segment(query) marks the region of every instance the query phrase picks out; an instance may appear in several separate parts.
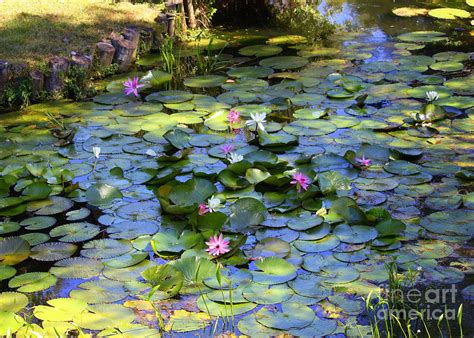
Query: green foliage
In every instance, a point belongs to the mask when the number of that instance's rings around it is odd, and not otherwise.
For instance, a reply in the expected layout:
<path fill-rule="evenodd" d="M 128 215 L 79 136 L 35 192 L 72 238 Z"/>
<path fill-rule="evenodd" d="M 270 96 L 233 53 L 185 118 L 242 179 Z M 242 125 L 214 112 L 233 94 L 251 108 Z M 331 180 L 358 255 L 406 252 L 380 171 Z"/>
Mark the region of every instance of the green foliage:
<path fill-rule="evenodd" d="M 18 106 L 23 108 L 29 105 L 32 98 L 32 84 L 30 78 L 21 78 L 7 86 L 4 91 L 2 95 L 0 95 L 0 106 L 13 107 Z"/>
<path fill-rule="evenodd" d="M 314 5 L 301 5 L 290 8 L 286 8 L 282 11 L 274 11 L 273 18 L 277 26 L 285 27 L 289 29 L 292 33 L 304 36 L 310 41 L 323 40 L 327 39 L 332 34 L 335 32 L 335 25 L 331 23 L 328 19 L 322 16 L 317 9 L 315 9 Z"/>
<path fill-rule="evenodd" d="M 91 78 L 88 70 L 86 69 L 75 66 L 69 67 L 69 69 L 64 79 L 64 95 L 69 98 L 76 100 L 82 100 L 87 97 L 91 96 L 95 94 L 95 90 L 90 87 Z"/>

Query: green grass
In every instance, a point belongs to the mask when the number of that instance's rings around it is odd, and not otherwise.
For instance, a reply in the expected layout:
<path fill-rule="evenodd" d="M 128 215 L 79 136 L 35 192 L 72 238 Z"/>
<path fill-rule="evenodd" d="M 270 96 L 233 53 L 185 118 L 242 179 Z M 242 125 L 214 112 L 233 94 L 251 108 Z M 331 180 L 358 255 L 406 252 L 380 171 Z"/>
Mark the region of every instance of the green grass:
<path fill-rule="evenodd" d="M 57 55 L 68 55 L 71 51 L 91 53 L 95 44 L 102 38 L 106 37 L 113 31 L 121 31 L 126 24 L 145 24 L 152 25 L 164 5 L 138 4 L 133 4 L 129 2 L 113 0 L 0 0 L 0 60 L 7 60 L 11 63 L 25 63 L 29 65 L 37 65 L 43 62 L 48 56 Z"/>

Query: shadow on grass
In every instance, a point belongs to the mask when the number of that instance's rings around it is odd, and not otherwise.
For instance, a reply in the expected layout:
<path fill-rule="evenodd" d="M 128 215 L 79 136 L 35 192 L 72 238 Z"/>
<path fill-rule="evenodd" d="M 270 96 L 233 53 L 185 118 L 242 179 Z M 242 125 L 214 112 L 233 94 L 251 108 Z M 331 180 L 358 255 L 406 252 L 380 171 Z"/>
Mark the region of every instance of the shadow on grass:
<path fill-rule="evenodd" d="M 131 13 L 118 8 L 107 9 L 99 6 L 91 6 L 86 8 L 88 22 L 74 22 L 72 16 L 66 15 L 36 15 L 24 13 L 18 14 L 12 19 L 4 23 L 0 30 L 0 60 L 7 60 L 12 63 L 26 63 L 32 65 L 43 62 L 49 56 L 56 55 L 65 56 L 74 51 L 88 53 L 92 52 L 95 43 L 108 35 L 113 31 L 121 31 L 125 25 L 132 24 L 150 24 L 150 23 L 136 18 L 136 13 Z"/>

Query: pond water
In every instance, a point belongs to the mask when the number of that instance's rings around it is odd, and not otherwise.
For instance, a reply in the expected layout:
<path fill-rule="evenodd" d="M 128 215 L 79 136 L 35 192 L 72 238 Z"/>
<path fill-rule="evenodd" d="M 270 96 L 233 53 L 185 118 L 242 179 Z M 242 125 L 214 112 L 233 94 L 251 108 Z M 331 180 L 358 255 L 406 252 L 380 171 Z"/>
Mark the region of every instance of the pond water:
<path fill-rule="evenodd" d="M 427 17 L 399 18 L 390 14 L 393 8 L 408 5 L 414 1 L 323 1 L 319 6 L 340 23 L 350 19 L 357 30 L 336 34 L 326 46 L 305 44 L 304 38 L 260 30 L 234 31 L 221 35 L 231 44 L 220 56 L 221 67 L 208 76 L 191 76 L 167 90 L 148 85 L 140 89 L 140 97 L 124 96 L 122 83 L 130 76 L 144 76 L 144 71 L 119 76 L 107 82 L 107 92 L 85 103 L 56 102 L 34 105 L 23 111 L 0 116 L 0 310 L 0 335 L 18 330 L 18 336 L 29 336 L 32 330 L 48 337 L 72 329 L 118 337 L 159 337 L 159 321 L 163 320 L 164 335 L 210 335 L 229 331 L 254 336 L 275 336 L 286 332 L 299 336 L 357 336 L 370 334 L 369 318 L 363 298 L 379 294 L 390 278 L 385 263 L 395 262 L 400 273 L 411 276 L 404 286 L 422 291 L 429 301 L 411 303 L 425 309 L 427 321 L 437 308 L 455 311 L 464 304 L 463 334 L 472 337 L 473 263 L 472 238 L 474 233 L 473 134 L 474 85 L 472 44 L 458 23 L 448 25 Z M 210 236 L 223 231 L 233 250 L 217 258 L 204 251 Z M 293 185 L 293 174 L 302 172 L 311 184 Z M 244 123 L 265 113 L 262 129 Z M 240 120 L 230 125 L 228 115 L 231 109 L 240 113 Z M 460 335 L 456 320 L 450 317 L 453 336 Z M 432 335 L 439 336 L 435 321 L 427 322 Z M 198 214 L 198 205 L 208 202 L 207 213 Z M 467 8 L 463 2 L 452 2 L 459 8 Z M 444 289 L 447 296 L 435 299 Z M 440 32 L 411 32 L 435 29 Z M 216 206 L 208 199 L 219 198 Z"/>

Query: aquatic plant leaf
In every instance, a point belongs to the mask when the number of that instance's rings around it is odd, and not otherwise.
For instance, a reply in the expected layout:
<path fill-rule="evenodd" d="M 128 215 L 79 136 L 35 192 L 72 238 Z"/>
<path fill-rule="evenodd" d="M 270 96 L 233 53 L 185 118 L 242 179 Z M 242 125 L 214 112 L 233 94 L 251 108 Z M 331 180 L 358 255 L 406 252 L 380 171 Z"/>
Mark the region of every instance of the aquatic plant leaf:
<path fill-rule="evenodd" d="M 18 275 L 9 281 L 8 286 L 11 288 L 16 288 L 20 292 L 35 292 L 45 290 L 55 285 L 57 281 L 57 277 L 47 272 L 30 272 L 24 274 Z"/>
<path fill-rule="evenodd" d="M 316 316 L 312 309 L 302 304 L 296 303 L 283 303 L 281 307 L 282 308 L 281 312 L 277 310 L 271 310 L 265 307 L 259 310 L 255 315 L 256 320 L 260 323 L 268 327 L 284 330 L 288 330 L 294 328 L 302 328 L 306 327 L 312 323 Z"/>
<path fill-rule="evenodd" d="M 20 237 L 6 237 L 0 240 L 0 263 L 3 265 L 15 265 L 27 259 L 30 255 L 30 246 L 28 242 Z"/>
<path fill-rule="evenodd" d="M 93 259 L 78 257 L 68 258 L 57 262 L 54 266 L 50 268 L 50 272 L 56 276 L 60 278 L 82 278 L 86 279 L 98 276 L 104 267 L 102 262 Z"/>
<path fill-rule="evenodd" d="M 51 237 L 60 237 L 59 240 L 63 242 L 73 242 L 71 243 L 86 241 L 95 237 L 100 233 L 100 228 L 96 225 L 86 222 L 81 222 L 79 223 L 70 223 L 59 226 L 52 229 L 49 233 Z"/>
<path fill-rule="evenodd" d="M 231 230 L 235 232 L 242 232 L 252 226 L 260 224 L 264 221 L 268 213 L 266 208 L 264 204 L 258 200 L 254 198 L 245 197 L 238 200 L 230 206 L 230 218 L 229 216 Z"/>
<path fill-rule="evenodd" d="M 176 310 L 170 317 L 168 322 L 165 327 L 165 331 L 182 332 L 188 332 L 203 329 L 211 324 L 211 317 L 206 313 L 200 312 L 200 313 L 185 311 L 187 310 Z"/>
<path fill-rule="evenodd" d="M 433 9 L 428 12 L 428 15 L 439 19 L 446 19 L 451 20 L 459 18 L 470 18 L 471 14 L 467 11 L 461 9 L 445 7 L 446 8 L 439 8 Z"/>
<path fill-rule="evenodd" d="M 21 293 L 17 292 L 2 292 L 0 295 L 0 311 L 3 312 L 3 311 L 18 312 L 27 306 L 29 302 L 28 297 Z"/>
<path fill-rule="evenodd" d="M 245 47 L 239 49 L 239 54 L 246 56 L 253 56 L 260 57 L 271 56 L 276 55 L 282 52 L 282 48 L 278 46 L 272 45 L 253 45 Z"/>
<path fill-rule="evenodd" d="M 172 265 L 167 264 L 165 265 L 159 265 L 151 267 L 141 273 L 144 279 L 152 285 L 154 290 L 158 290 L 163 293 L 169 298 L 173 297 L 178 294 L 182 287 L 184 282 L 184 276 L 182 272 Z"/>
<path fill-rule="evenodd" d="M 111 203 L 114 199 L 118 199 L 123 197 L 123 196 L 119 189 L 115 187 L 108 184 L 102 183 L 98 183 L 94 185 L 91 185 L 86 191 L 85 196 L 89 204 L 96 206 L 107 205 Z"/>

